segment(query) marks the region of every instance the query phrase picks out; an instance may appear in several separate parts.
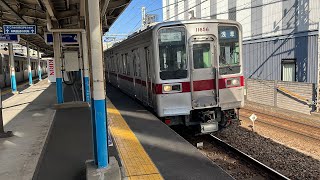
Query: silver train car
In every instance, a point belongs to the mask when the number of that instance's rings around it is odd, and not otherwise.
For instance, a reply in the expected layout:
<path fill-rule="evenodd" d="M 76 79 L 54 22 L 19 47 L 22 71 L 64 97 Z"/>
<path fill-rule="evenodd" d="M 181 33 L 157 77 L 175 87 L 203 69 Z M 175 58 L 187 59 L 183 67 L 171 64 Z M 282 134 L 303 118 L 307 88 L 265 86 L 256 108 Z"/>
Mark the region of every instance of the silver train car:
<path fill-rule="evenodd" d="M 168 125 L 173 125 L 182 124 L 188 126 L 194 126 L 202 134 L 210 133 L 218 130 L 222 127 L 226 127 L 232 120 L 237 119 L 237 109 L 242 107 L 244 103 L 244 79 L 242 69 L 242 32 L 241 25 L 235 21 L 225 20 L 203 20 L 197 19 L 195 20 L 165 22 L 157 24 L 142 31 L 136 33 L 121 42 L 106 50 L 104 54 L 106 69 L 106 78 L 108 82 L 117 87 L 130 96 L 140 101 L 145 105 L 153 109 L 156 114 Z"/>
<path fill-rule="evenodd" d="M 14 55 L 15 69 L 16 83 L 27 81 L 28 79 L 28 64 L 27 59 L 26 57 L 21 55 L 16 54 Z M 9 64 L 9 56 L 6 54 L 2 54 L 1 52 L 0 57 L 0 68 L 1 66 L 0 73 L 0 86 L 1 88 L 6 87 L 10 87 L 11 85 L 11 80 Z M 38 64 L 37 59 L 35 59 L 31 58 L 31 63 L 32 77 L 34 77 L 38 76 Z M 45 60 L 40 60 L 40 64 L 42 71 L 42 75 L 45 75 L 47 72 L 47 61 Z"/>

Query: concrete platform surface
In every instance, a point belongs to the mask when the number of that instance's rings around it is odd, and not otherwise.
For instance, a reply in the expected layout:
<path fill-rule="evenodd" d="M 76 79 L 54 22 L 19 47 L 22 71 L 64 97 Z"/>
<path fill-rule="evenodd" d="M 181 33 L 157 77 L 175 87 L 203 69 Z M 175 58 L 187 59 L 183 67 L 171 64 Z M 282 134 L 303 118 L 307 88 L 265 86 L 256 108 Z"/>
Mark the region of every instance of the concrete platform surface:
<path fill-rule="evenodd" d="M 32 86 L 25 88 L 18 94 L 7 97 L 3 102 L 3 115 L 5 127 L 4 127 L 6 131 L 13 131 L 14 136 L 6 139 L 0 139 L 0 180 L 14 180 L 18 179 L 27 180 L 31 179 L 35 170 L 47 135 L 55 113 L 55 111 L 52 107 L 52 104 L 55 103 L 55 85 L 51 85 L 45 80 L 36 83 Z"/>
<path fill-rule="evenodd" d="M 43 157 L 39 162 L 37 169 L 34 175 L 33 179 L 38 180 L 82 180 L 86 179 L 86 161 L 89 160 L 94 159 L 93 154 L 92 128 L 91 123 L 91 112 L 88 106 L 83 107 L 79 107 L 61 108 L 57 108 L 50 134 L 47 138 L 47 142 L 43 150 Z M 64 88 L 64 98 L 65 102 L 70 102 L 76 99 L 74 94 L 69 85 Z M 116 149 L 113 147 L 109 147 L 109 155 L 114 157 L 120 162 Z"/>
<path fill-rule="evenodd" d="M 128 179 L 165 179 L 198 180 L 209 179 L 207 180 L 234 179 L 222 169 L 207 158 L 197 149 L 167 126 L 151 113 L 142 106 L 116 88 L 109 85 L 107 88 L 107 95 L 111 102 L 108 102 L 108 107 L 107 109 L 109 117 L 109 127 L 120 155 L 122 163 L 126 172 Z M 143 148 L 138 148 L 140 143 Z M 150 157 L 152 163 L 148 162 Z M 159 173 L 160 176 L 153 177 Z M 143 154 L 147 152 L 147 157 Z M 122 119 L 126 120 L 123 123 Z"/>

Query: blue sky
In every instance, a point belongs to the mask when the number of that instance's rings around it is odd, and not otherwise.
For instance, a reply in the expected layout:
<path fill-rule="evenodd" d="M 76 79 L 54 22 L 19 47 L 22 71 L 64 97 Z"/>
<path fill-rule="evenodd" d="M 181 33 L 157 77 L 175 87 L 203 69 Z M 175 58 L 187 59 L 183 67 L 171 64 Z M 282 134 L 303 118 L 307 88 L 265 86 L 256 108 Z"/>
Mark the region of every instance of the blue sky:
<path fill-rule="evenodd" d="M 139 28 L 140 28 L 141 24 L 141 8 L 142 6 L 146 7 L 146 12 L 153 11 L 148 14 L 157 14 L 158 16 L 158 21 L 161 22 L 162 20 L 162 9 L 160 9 L 162 7 L 162 0 L 132 0 L 130 4 L 125 10 L 118 18 L 112 26 L 107 34 L 130 34 Z M 154 11 L 156 9 L 160 10 Z"/>

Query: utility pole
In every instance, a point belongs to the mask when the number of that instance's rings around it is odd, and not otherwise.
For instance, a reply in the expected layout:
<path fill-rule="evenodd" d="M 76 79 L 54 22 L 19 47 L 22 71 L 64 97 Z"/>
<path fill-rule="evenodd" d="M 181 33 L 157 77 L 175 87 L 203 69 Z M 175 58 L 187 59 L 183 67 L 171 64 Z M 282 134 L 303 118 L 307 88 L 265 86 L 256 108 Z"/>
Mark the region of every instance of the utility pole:
<path fill-rule="evenodd" d="M 146 8 L 144 7 L 141 8 L 142 18 L 142 22 L 141 20 L 142 24 L 142 30 L 146 25 Z"/>

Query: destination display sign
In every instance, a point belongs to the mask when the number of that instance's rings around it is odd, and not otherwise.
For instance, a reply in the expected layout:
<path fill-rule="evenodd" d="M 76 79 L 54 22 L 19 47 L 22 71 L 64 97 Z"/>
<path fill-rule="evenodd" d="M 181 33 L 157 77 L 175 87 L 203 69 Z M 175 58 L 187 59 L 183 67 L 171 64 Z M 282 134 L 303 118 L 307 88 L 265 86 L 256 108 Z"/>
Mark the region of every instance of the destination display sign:
<path fill-rule="evenodd" d="M 238 36 L 237 31 L 233 30 L 222 30 L 220 31 L 219 32 L 219 38 L 222 39 L 233 39 L 238 38 Z"/>
<path fill-rule="evenodd" d="M 171 32 L 169 33 L 161 33 L 161 37 L 159 38 L 161 38 L 161 42 L 168 42 L 181 41 L 182 39 L 182 37 L 181 32 Z"/>
<path fill-rule="evenodd" d="M 3 33 L 6 34 L 18 34 L 16 35 L 21 34 L 26 35 L 35 34 L 37 33 L 36 28 L 37 30 L 36 25 L 3 25 Z"/>

